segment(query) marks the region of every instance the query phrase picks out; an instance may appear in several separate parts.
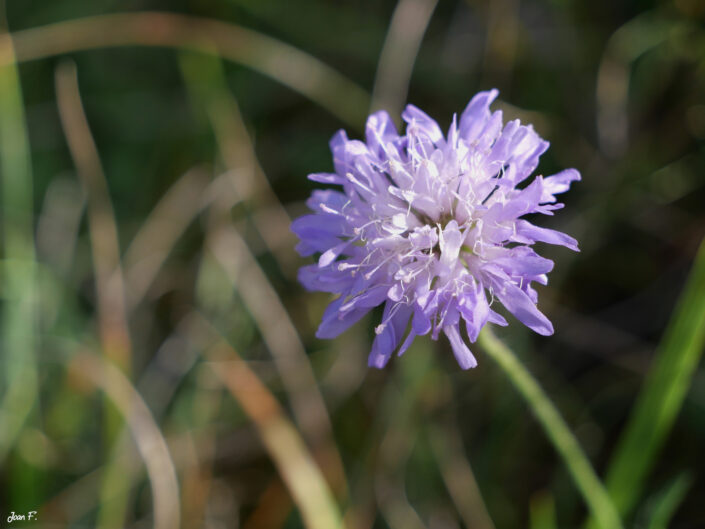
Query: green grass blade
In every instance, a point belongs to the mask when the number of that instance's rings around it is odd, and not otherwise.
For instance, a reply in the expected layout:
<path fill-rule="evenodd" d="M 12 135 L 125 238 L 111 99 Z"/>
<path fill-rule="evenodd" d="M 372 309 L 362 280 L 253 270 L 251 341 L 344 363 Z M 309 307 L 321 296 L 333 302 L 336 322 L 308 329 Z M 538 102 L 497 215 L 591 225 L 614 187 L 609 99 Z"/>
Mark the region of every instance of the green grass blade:
<path fill-rule="evenodd" d="M 690 386 L 692 378 L 705 346 L 705 241 L 702 242 L 688 279 L 658 349 L 654 360 L 621 438 L 607 472 L 606 487 L 621 515 L 627 515 L 638 501 L 647 475 L 672 427 Z"/>
<path fill-rule="evenodd" d="M 667 529 L 671 519 L 684 499 L 693 481 L 692 477 L 688 474 L 684 473 L 671 482 L 661 494 L 654 501 L 650 513 L 648 529 Z"/>
<path fill-rule="evenodd" d="M 1 215 L 4 265 L 0 286 L 2 297 L 2 316 L 0 332 L 0 346 L 2 350 L 3 392 L 0 410 L 0 463 L 4 460 L 15 444 L 34 408 L 38 393 L 38 378 L 36 360 L 36 270 L 33 217 L 32 177 L 30 151 L 21 88 L 11 44 L 5 52 L 12 55 L 0 68 L 0 179 L 2 187 Z M 39 476 L 23 462 L 16 461 L 12 468 L 18 471 L 16 478 L 19 485 L 12 491 L 18 506 L 32 499 Z"/>
<path fill-rule="evenodd" d="M 532 499 L 530 505 L 530 529 L 557 529 L 558 527 L 556 516 L 555 503 L 552 495 L 548 492 L 544 491 L 535 495 Z"/>

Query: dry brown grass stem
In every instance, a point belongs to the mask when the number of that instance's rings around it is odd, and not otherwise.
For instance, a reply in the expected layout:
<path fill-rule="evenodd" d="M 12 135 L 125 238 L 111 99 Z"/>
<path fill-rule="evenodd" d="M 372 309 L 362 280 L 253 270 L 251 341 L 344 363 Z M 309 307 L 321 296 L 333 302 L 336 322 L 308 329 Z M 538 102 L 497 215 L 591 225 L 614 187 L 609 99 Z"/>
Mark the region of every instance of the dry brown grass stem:
<path fill-rule="evenodd" d="M 208 202 L 198 199 L 207 195 L 206 190 L 210 188 L 208 177 L 203 169 L 195 168 L 188 171 L 179 178 L 164 195 L 141 226 L 125 253 L 124 264 L 128 307 L 133 308 L 143 299 L 176 242 Z"/>
<path fill-rule="evenodd" d="M 56 88 L 59 113 L 67 142 L 81 182 L 85 190 L 88 205 L 89 229 L 95 273 L 96 292 L 101 339 L 104 355 L 125 371 L 129 369 L 131 349 L 126 313 L 124 284 L 121 266 L 117 227 L 105 177 L 96 147 L 82 106 L 75 64 L 66 62 L 56 70 Z"/>
<path fill-rule="evenodd" d="M 236 289 L 253 317 L 266 345 L 271 352 L 290 399 L 297 422 L 312 445 L 322 449 L 321 456 L 328 462 L 327 469 L 330 473 L 329 478 L 337 490 L 345 491 L 347 487 L 342 462 L 331 439 L 332 429 L 325 404 L 318 387 L 316 379 L 298 334 L 281 300 L 240 235 L 231 224 L 224 224 L 209 236 L 209 247 Z"/>
<path fill-rule="evenodd" d="M 301 513 L 305 526 L 310 529 L 335 529 L 342 526 L 342 521 L 332 493 L 319 468 L 293 424 L 286 417 L 281 407 L 268 388 L 264 385 L 233 348 L 224 342 L 220 342 L 211 348 L 206 354 L 212 361 L 213 370 L 255 425 L 264 444 Z"/>
<path fill-rule="evenodd" d="M 178 529 L 180 524 L 179 491 L 175 468 L 166 442 L 140 394 L 120 370 L 99 356 L 87 353 L 79 353 L 74 359 L 74 365 L 81 367 L 75 370 L 78 375 L 87 377 L 95 386 L 103 390 L 123 416 L 132 435 L 145 465 L 150 484 L 154 506 L 154 529 Z"/>
<path fill-rule="evenodd" d="M 489 515 L 480 490 L 469 462 L 463 451 L 462 440 L 457 424 L 453 423 L 440 426 L 431 426 L 428 431 L 434 456 L 438 462 L 440 472 L 447 489 L 466 527 L 471 527 L 475 529 L 494 529 L 495 527 Z"/>
<path fill-rule="evenodd" d="M 204 102 L 213 128 L 221 156 L 229 170 L 223 177 L 229 177 L 234 191 L 234 198 L 246 201 L 253 210 L 253 223 L 268 249 L 276 259 L 282 271 L 296 270 L 295 238 L 289 228 L 292 220 L 271 187 L 268 179 L 257 158 L 253 140 L 248 132 L 237 101 L 227 90 L 222 75 L 213 80 L 218 87 Z M 224 193 L 219 195 L 223 202 L 216 206 L 227 210 L 232 207 L 233 196 Z"/>
<path fill-rule="evenodd" d="M 372 110 L 383 109 L 389 111 L 392 116 L 398 116 L 407 97 L 409 85 L 415 61 L 425 32 L 437 4 L 439 0 L 400 0 L 395 9 L 379 59 L 373 92 L 372 103 Z"/>
<path fill-rule="evenodd" d="M 149 46 L 196 50 L 216 53 L 225 59 L 245 65 L 286 85 L 317 103 L 348 124 L 360 128 L 370 102 L 369 97 L 362 88 L 322 62 L 292 46 L 244 27 L 215 20 L 170 13 L 152 12 L 142 12 L 92 16 L 20 31 L 12 34 L 18 63 L 85 50 L 121 46 Z M 12 59 L 7 49 L 12 43 L 8 37 L 0 40 L 0 66 Z"/>

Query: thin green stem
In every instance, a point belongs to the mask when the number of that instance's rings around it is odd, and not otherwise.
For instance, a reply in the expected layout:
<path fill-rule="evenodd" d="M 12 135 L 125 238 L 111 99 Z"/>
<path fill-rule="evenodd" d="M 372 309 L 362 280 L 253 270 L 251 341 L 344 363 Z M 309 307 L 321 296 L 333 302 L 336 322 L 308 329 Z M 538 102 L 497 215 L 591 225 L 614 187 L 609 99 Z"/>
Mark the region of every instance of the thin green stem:
<path fill-rule="evenodd" d="M 37 395 L 38 379 L 35 355 L 36 345 L 36 267 L 34 245 L 31 160 L 21 87 L 13 53 L 12 42 L 6 34 L 0 34 L 4 46 L 0 69 L 0 187 L 2 198 L 0 206 L 0 224 L 2 228 L 2 270 L 0 286 L 2 293 L 2 313 L 0 343 L 5 390 L 0 408 L 0 462 L 2 462 L 14 445 L 34 407 Z"/>
<path fill-rule="evenodd" d="M 45 480 L 42 474 L 43 454 L 39 453 L 36 461 L 29 462 L 16 451 L 22 441 L 22 436 L 28 423 L 35 427 L 37 422 L 38 382 L 39 378 L 37 360 L 37 298 L 39 294 L 36 283 L 36 261 L 35 257 L 31 159 L 21 86 L 10 37 L 0 29 L 0 40 L 4 45 L 1 60 L 0 77 L 0 234 L 2 258 L 0 272 L 0 366 L 2 370 L 0 412 L 0 467 L 10 474 L 9 504 L 21 508 L 31 508 L 41 496 L 40 488 Z"/>
<path fill-rule="evenodd" d="M 486 327 L 479 336 L 479 343 L 504 371 L 512 383 L 526 401 L 564 462 L 595 519 L 603 529 L 619 529 L 623 527 L 616 510 L 603 486 L 578 442 L 553 404 L 532 375 L 522 364 L 513 352 Z"/>

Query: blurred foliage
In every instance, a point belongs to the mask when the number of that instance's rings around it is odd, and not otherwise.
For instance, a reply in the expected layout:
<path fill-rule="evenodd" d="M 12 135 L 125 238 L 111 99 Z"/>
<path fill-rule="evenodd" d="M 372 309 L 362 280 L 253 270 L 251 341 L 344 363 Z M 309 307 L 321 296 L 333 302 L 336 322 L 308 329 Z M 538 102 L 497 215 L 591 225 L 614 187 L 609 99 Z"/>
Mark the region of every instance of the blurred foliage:
<path fill-rule="evenodd" d="M 30 29 L 89 16 L 157 10 L 216 20 L 286 43 L 256 69 L 212 56 L 221 52 L 204 34 L 182 46 L 203 52 L 130 45 L 67 52 L 12 64 L 8 37 L 0 38 L 0 153 L 2 157 L 1 347 L 0 524 L 13 512 L 39 511 L 40 527 L 145 527 L 154 523 L 153 503 L 169 471 L 148 472 L 141 443 L 167 447 L 179 484 L 178 514 L 184 527 L 302 527 L 311 523 L 271 443 L 271 427 L 292 444 L 291 464 L 303 464 L 319 491 L 327 488 L 350 528 L 580 527 L 588 512 L 564 465 L 503 372 L 480 350 L 477 370 L 460 372 L 446 343 L 420 340 L 384 371 L 368 371 L 365 360 L 373 332 L 368 318 L 335 341 L 317 341 L 313 334 L 329 296 L 304 293 L 294 278 L 303 260 L 295 256 L 286 218 L 300 215 L 313 185 L 305 174 L 332 169 L 327 141 L 339 127 L 359 137 L 366 116 L 357 99 L 324 88 L 359 86 L 370 95 L 396 2 L 300 0 L 139 1 L 69 0 L 61 2 L 6 2 L 4 18 L 21 58 L 44 38 Z M 625 527 L 704 527 L 705 371 L 697 364 L 703 345 L 681 334 L 664 336 L 668 321 L 699 321 L 702 299 L 692 297 L 674 313 L 705 230 L 705 5 L 701 0 L 586 2 L 566 0 L 438 1 L 420 44 L 406 98 L 447 125 L 477 90 L 498 87 L 505 116 L 531 122 L 551 144 L 538 169 L 545 175 L 564 167 L 578 167 L 584 178 L 565 198 L 566 209 L 540 223 L 578 238 L 582 253 L 540 248 L 557 266 L 540 294 L 541 308 L 553 321 L 557 334 L 545 339 L 513 324 L 500 335 L 545 388 L 603 479 L 645 380 L 652 380 L 650 400 L 674 390 L 683 403 L 669 401 L 661 448 L 651 454 L 652 468 L 639 476 L 631 509 L 625 508 Z M 82 107 L 95 144 L 113 212 L 122 267 L 101 279 L 97 265 L 104 239 L 92 233 L 92 194 L 71 151 L 57 101 L 57 69 L 75 63 Z M 126 418 L 130 433 L 106 429 L 111 403 L 133 398 L 81 358 L 102 358 L 111 336 L 99 304 L 101 288 L 112 288 L 122 274 L 131 358 L 122 372 L 153 417 L 157 430 L 140 414 Z M 291 49 L 321 61 L 353 84 L 325 84 L 331 79 L 306 77 Z M 661 364 L 687 355 L 694 382 L 649 371 L 657 350 Z M 313 90 L 310 98 L 272 79 L 265 72 L 287 72 Z M 337 102 L 354 123 L 343 123 L 315 94 Z M 110 468 L 123 475 L 116 493 L 105 483 Z M 144 38 L 164 36 L 167 26 L 143 27 Z M 245 387 L 231 393 L 222 382 L 232 375 Z M 68 43 L 83 36 L 69 32 L 62 36 Z M 105 35 L 85 33 L 98 45 Z M 248 44 L 251 57 L 263 51 Z"/>

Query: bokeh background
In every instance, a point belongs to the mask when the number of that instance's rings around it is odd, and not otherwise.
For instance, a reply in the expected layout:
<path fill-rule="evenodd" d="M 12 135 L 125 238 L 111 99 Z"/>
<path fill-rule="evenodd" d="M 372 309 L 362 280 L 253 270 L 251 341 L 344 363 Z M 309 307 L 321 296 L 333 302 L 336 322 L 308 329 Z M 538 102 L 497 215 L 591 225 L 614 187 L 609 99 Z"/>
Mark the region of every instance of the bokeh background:
<path fill-rule="evenodd" d="M 278 0 L 142 1 L 74 0 L 43 2 L 5 1 L 0 42 L 0 160 L 2 199 L 0 426 L 0 523 L 1 527 L 324 528 L 341 515 L 349 528 L 575 528 L 583 525 L 589 511 L 555 449 L 506 375 L 477 347 L 479 367 L 467 373 L 458 368 L 447 343 L 422 339 L 382 372 L 365 367 L 376 314 L 334 341 L 318 341 L 313 334 L 329 296 L 305 293 L 295 280 L 300 259 L 287 224 L 305 210 L 304 201 L 314 187 L 305 175 L 333 168 L 327 140 L 341 127 L 359 138 L 369 108 L 386 108 L 396 117 L 407 101 L 419 105 L 446 127 L 477 90 L 498 87 L 505 117 L 530 122 L 552 144 L 538 169 L 543 175 L 576 166 L 584 177 L 565 197 L 566 208 L 540 224 L 567 232 L 580 241 L 581 253 L 547 246 L 539 250 L 557 263 L 548 286 L 540 289 L 540 307 L 555 324 L 556 335 L 544 339 L 515 323 L 497 332 L 545 388 L 602 478 L 610 474 L 628 423 L 638 432 L 610 493 L 633 496 L 622 510 L 626 528 L 705 528 L 705 371 L 698 365 L 703 346 L 705 256 L 694 262 L 705 228 L 705 7 L 701 0 L 584 2 L 569 0 L 399 0 Z M 12 513 L 38 512 L 33 520 L 7 522 Z"/>

